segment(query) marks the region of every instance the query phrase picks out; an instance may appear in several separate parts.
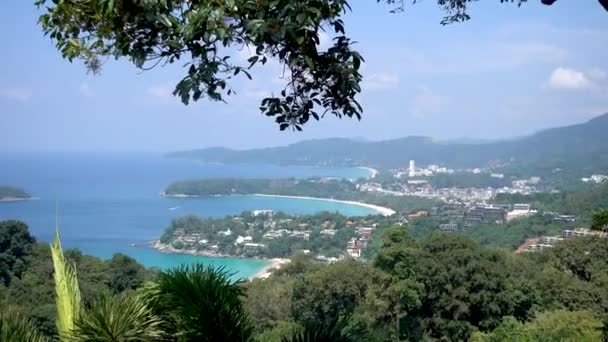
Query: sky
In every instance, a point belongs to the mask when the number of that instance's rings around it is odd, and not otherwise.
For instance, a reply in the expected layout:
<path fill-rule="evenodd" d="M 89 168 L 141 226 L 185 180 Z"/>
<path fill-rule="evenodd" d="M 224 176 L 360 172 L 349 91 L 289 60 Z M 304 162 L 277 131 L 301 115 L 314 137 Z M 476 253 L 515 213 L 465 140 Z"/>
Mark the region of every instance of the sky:
<path fill-rule="evenodd" d="M 142 72 L 125 60 L 107 61 L 100 75 L 88 75 L 82 63 L 63 60 L 51 41 L 43 35 L 37 24 L 38 11 L 31 0 L 4 0 L 0 16 L 0 36 L 2 55 L 0 62 L 0 151 L 168 151 L 217 146 L 241 149 L 283 145 L 302 140 L 333 137 L 349 137 L 379 140 L 418 135 L 442 139 L 500 139 L 525 135 L 545 128 L 578 123 L 608 112 L 608 15 L 595 0 L 560 0 L 550 7 L 542 6 L 539 0 L 530 0 L 519 8 L 512 4 L 501 4 L 499 0 L 487 0 L 470 5 L 471 20 L 462 24 L 440 25 L 443 14 L 436 1 L 428 0 L 407 6 L 405 13 L 391 14 L 388 7 L 373 0 L 351 0 L 352 12 L 345 16 L 347 34 L 357 42 L 356 48 L 365 58 L 363 91 L 359 98 L 364 110 L 362 120 L 327 118 L 307 123 L 303 132 L 280 131 L 272 119 L 261 115 L 258 108 L 261 98 L 279 88 L 282 82 L 280 65 L 274 64 L 253 71 L 254 80 L 239 79 L 230 85 L 238 92 L 224 103 L 214 103 L 204 100 L 185 106 L 171 95 L 174 85 L 186 74 L 179 64 Z M 332 35 L 321 33 L 322 46 L 328 44 Z M 235 58 L 246 58 L 247 51 L 237 51 Z"/>

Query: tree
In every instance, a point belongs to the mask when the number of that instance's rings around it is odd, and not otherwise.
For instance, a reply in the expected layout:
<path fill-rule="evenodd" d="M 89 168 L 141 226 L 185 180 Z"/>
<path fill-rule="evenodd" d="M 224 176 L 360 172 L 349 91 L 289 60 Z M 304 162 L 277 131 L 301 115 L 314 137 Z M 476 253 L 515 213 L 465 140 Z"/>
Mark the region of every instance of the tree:
<path fill-rule="evenodd" d="M 178 1 L 95 0 L 73 1 L 58 1 L 36 0 L 36 4 L 46 12 L 39 17 L 42 29 L 54 41 L 64 57 L 70 60 L 82 59 L 89 70 L 95 73 L 99 71 L 104 59 L 110 57 L 129 59 L 136 67 L 145 70 L 160 64 L 168 64 L 187 59 L 188 74 L 177 84 L 174 93 L 186 104 L 204 97 L 220 102 L 234 92 L 229 82 L 240 74 L 251 79 L 250 70 L 257 65 L 264 65 L 271 59 L 277 60 L 285 70 L 285 87 L 279 96 L 271 96 L 263 100 L 260 109 L 266 115 L 274 118 L 282 130 L 290 127 L 298 129 L 312 117 L 317 120 L 325 114 L 360 118 L 362 109 L 354 97 L 361 91 L 360 84 L 362 79 L 359 69 L 363 60 L 359 53 L 351 49 L 353 43 L 346 35 L 341 15 L 350 8 L 346 0 L 328 1 L 317 0 L 304 2 L 287 0 L 273 1 L 242 0 Z M 319 50 L 319 33 L 322 29 L 332 31 L 336 36 L 331 47 L 324 51 Z M 235 49 L 248 49 L 253 54 L 245 63 L 233 60 Z"/>
<path fill-rule="evenodd" d="M 607 12 L 608 10 L 608 0 L 598 0 L 599 2 L 603 7 Z M 542 0 L 542 3 L 546 5 L 551 5 L 557 1 L 558 0 Z"/>
<path fill-rule="evenodd" d="M 604 209 L 603 210 L 599 210 L 594 213 L 592 219 L 591 229 L 596 230 L 600 230 L 605 231 L 608 227 L 608 210 Z"/>
<path fill-rule="evenodd" d="M 97 74 L 108 57 L 127 58 L 140 70 L 148 70 L 160 65 L 170 64 L 186 60 L 187 74 L 177 85 L 173 93 L 186 104 L 204 97 L 216 101 L 223 101 L 234 92 L 230 82 L 240 75 L 251 79 L 250 71 L 257 65 L 265 65 L 271 60 L 277 61 L 284 69 L 285 86 L 278 96 L 273 95 L 262 100 L 260 110 L 266 115 L 275 119 L 281 130 L 291 127 L 298 130 L 312 118 L 318 120 L 328 113 L 340 117 L 361 118 L 362 109 L 355 97 L 361 92 L 362 77 L 359 71 L 364 58 L 352 48 L 353 42 L 347 37 L 342 16 L 350 7 L 346 0 L 325 1 L 319 0 L 300 1 L 286 0 L 220 0 L 198 1 L 183 0 L 165 1 L 107 0 L 57 1 L 35 0 L 36 6 L 45 9 L 39 20 L 43 30 L 56 44 L 65 59 L 81 59 L 89 70 Z M 437 0 L 438 5 L 447 12 L 441 23 L 446 24 L 468 20 L 467 6 L 474 0 Z M 332 46 L 322 52 L 319 47 L 319 33 L 322 29 L 335 35 Z M 394 6 L 393 12 L 404 10 L 404 0 L 376 0 Z M 234 56 L 237 49 L 250 51 L 251 55 L 246 62 L 235 60 Z M 528 0 L 500 0 L 520 5 Z M 599 0 L 604 6 L 607 0 Z"/>
<path fill-rule="evenodd" d="M 26 267 L 27 259 L 31 252 L 35 240 L 28 231 L 28 226 L 20 221 L 0 221 L 0 284 L 8 285 L 13 277 L 20 277 Z"/>
<path fill-rule="evenodd" d="M 251 339 L 253 328 L 241 301 L 244 292 L 239 282 L 230 281 L 230 274 L 221 268 L 206 267 L 200 264 L 189 266 L 183 266 L 160 273 L 156 282 L 149 285 L 143 290 L 144 294 L 142 298 L 152 308 L 152 312 L 162 320 L 161 327 L 164 331 L 163 340 L 171 340 L 177 337 L 181 340 L 190 341 L 247 341 Z"/>
<path fill-rule="evenodd" d="M 293 285 L 292 306 L 293 315 L 297 322 L 306 325 L 328 322 L 337 317 L 352 315 L 359 304 L 365 297 L 366 292 L 371 280 L 372 270 L 366 265 L 353 260 L 346 260 L 309 272 L 298 278 Z"/>
<path fill-rule="evenodd" d="M 128 290 L 133 290 L 139 287 L 143 282 L 145 278 L 145 268 L 134 259 L 123 254 L 118 253 L 113 256 L 108 265 L 110 276 L 109 274 L 108 284 L 113 293 L 119 293 Z"/>
<path fill-rule="evenodd" d="M 506 317 L 503 321 L 495 330 L 490 333 L 475 333 L 471 339 L 475 342 L 521 342 L 544 341 L 597 341 L 601 341 L 601 333 L 599 329 L 603 323 L 593 314 L 585 311 L 568 311 L 558 310 L 556 311 L 549 311 L 540 313 L 533 321 L 524 324 L 511 317 Z"/>

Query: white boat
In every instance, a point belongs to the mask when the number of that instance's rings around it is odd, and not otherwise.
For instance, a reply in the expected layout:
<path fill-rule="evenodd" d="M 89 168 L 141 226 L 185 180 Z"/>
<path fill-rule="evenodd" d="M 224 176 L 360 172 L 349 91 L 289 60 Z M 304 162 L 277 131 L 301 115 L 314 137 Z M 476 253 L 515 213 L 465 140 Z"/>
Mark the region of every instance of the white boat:
<path fill-rule="evenodd" d="M 173 211 L 181 207 L 177 206 L 174 206 L 176 207 L 172 207 L 167 210 L 172 211 Z"/>

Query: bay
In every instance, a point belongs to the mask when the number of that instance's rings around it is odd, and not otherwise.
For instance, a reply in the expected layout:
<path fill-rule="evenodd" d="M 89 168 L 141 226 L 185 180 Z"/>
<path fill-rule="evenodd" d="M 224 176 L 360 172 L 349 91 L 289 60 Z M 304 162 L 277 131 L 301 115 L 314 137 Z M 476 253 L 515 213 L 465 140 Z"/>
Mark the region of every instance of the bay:
<path fill-rule="evenodd" d="M 30 153 L 0 156 L 0 184 L 13 185 L 25 188 L 36 199 L 20 202 L 0 203 L 0 219 L 18 219 L 27 223 L 32 233 L 40 241 L 51 242 L 54 233 L 57 207 L 62 241 L 66 248 L 78 248 L 85 253 L 108 259 L 115 253 L 120 252 L 131 256 L 148 267 L 169 268 L 185 263 L 200 262 L 217 266 L 223 266 L 236 273 L 236 277 L 250 277 L 267 264 L 265 260 L 220 258 L 210 258 L 190 255 L 162 254 L 153 249 L 131 247 L 131 244 L 144 244 L 159 237 L 173 218 L 189 214 L 194 214 L 205 217 L 222 217 L 239 213 L 246 210 L 271 209 L 292 214 L 310 214 L 324 210 L 335 211 L 351 216 L 374 214 L 373 210 L 348 204 L 297 199 L 247 196 L 209 197 L 192 199 L 160 197 L 160 193 L 171 181 L 198 178 L 234 177 L 243 178 L 276 178 L 293 177 L 302 178 L 314 176 L 352 178 L 367 177 L 368 171 L 357 168 L 331 168 L 265 165 L 231 165 L 209 164 L 191 160 L 168 159 L 156 154 L 136 153 Z"/>

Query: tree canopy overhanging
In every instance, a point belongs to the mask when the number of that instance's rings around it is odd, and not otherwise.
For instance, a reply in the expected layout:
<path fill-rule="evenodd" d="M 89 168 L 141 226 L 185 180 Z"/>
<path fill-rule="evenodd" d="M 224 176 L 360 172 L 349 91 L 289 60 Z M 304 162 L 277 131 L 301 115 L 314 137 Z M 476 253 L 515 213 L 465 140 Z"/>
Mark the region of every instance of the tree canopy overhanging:
<path fill-rule="evenodd" d="M 230 83 L 234 78 L 243 76 L 251 79 L 250 70 L 258 65 L 264 65 L 270 60 L 277 61 L 284 69 L 284 87 L 281 92 L 262 99 L 260 109 L 262 113 L 275 119 L 281 130 L 292 128 L 298 130 L 312 118 L 317 120 L 329 113 L 338 117 L 361 118 L 362 108 L 356 98 L 361 91 L 362 76 L 359 70 L 364 59 L 353 47 L 354 42 L 347 36 L 342 16 L 351 8 L 346 0 L 139 0 L 36 0 L 35 4 L 44 11 L 39 20 L 43 30 L 56 44 L 57 49 L 70 61 L 81 59 L 90 72 L 98 73 L 107 58 L 127 58 L 139 69 L 148 70 L 160 65 L 183 62 L 187 73 L 176 86 L 173 94 L 180 97 L 184 104 L 206 97 L 215 101 L 223 101 L 235 92 Z M 447 13 L 440 24 L 468 21 L 467 7 L 473 0 L 437 0 L 438 5 Z M 330 48 L 320 49 L 320 31 L 328 31 L 334 36 Z M 404 11 L 405 0 L 375 0 L 390 5 L 392 12 Z M 238 49 L 248 49 L 253 53 L 246 61 L 233 58 Z M 500 0 L 500 2 L 521 4 L 528 0 Z M 608 11 L 608 0 L 599 0 Z M 551 4 L 556 0 L 541 0 L 546 4 Z"/>

